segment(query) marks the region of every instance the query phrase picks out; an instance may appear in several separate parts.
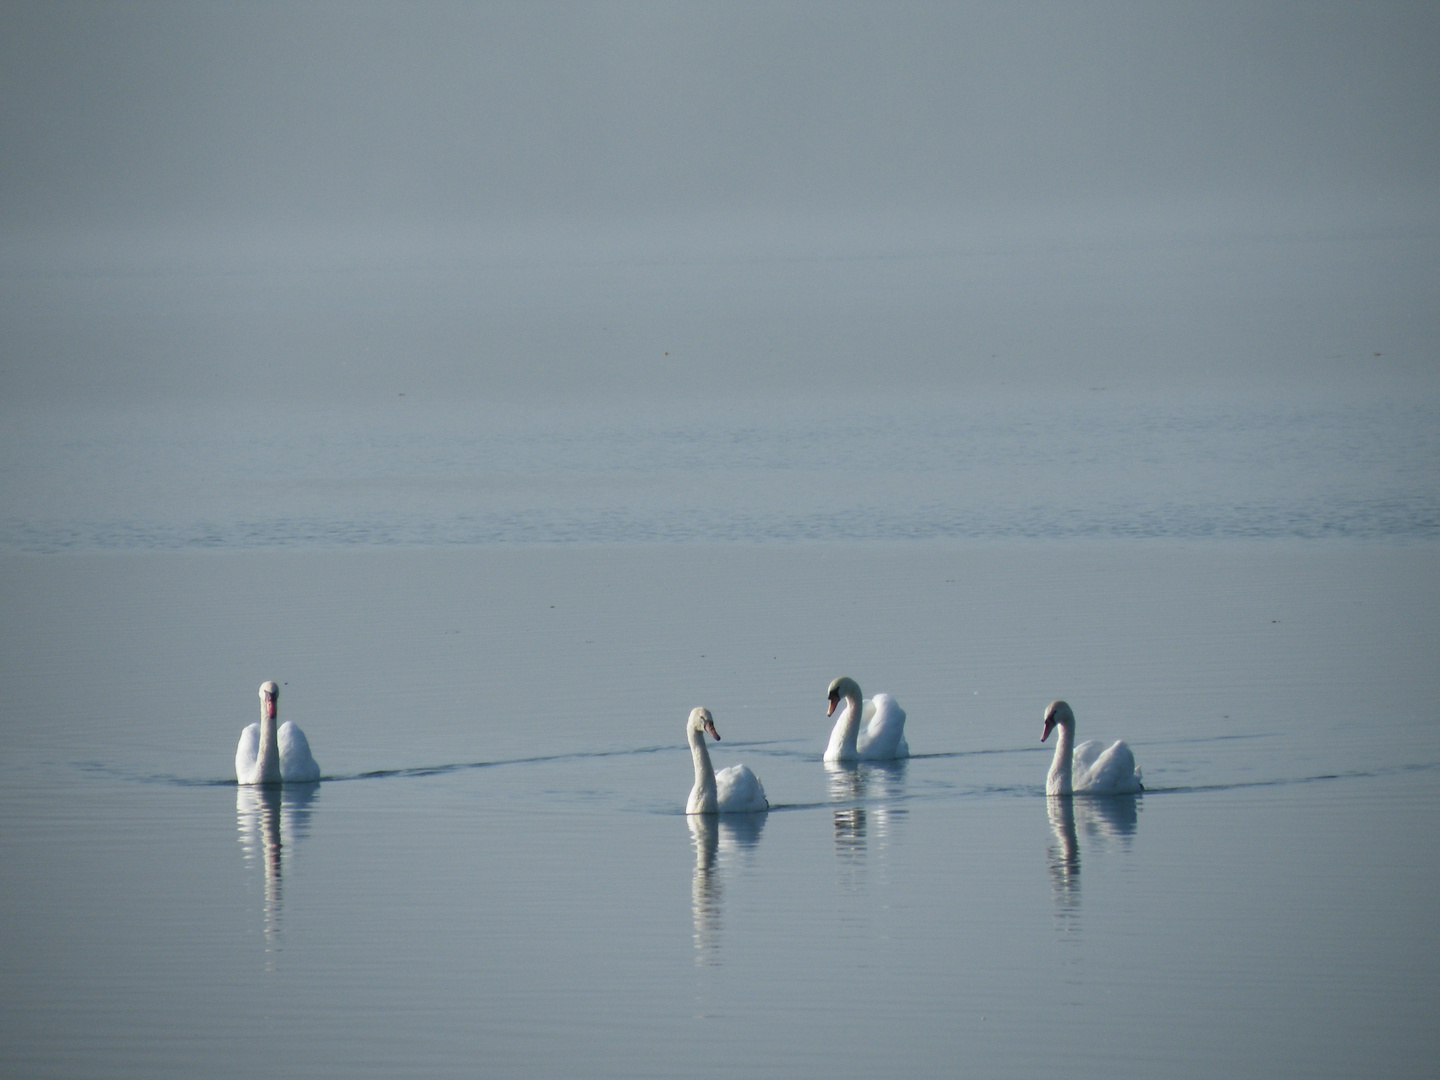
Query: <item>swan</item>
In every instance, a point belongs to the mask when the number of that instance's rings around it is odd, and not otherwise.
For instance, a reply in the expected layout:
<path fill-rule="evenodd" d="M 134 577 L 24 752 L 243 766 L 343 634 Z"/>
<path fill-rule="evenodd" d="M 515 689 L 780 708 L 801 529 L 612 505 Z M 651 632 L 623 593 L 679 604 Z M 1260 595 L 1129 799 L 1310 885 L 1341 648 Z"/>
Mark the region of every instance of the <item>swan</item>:
<path fill-rule="evenodd" d="M 882 693 L 867 701 L 863 699 L 861 688 L 853 679 L 842 676 L 833 680 L 829 687 L 827 716 L 834 714 L 840 700 L 844 698 L 848 705 L 834 726 L 828 746 L 823 756 L 823 761 L 890 760 L 909 757 L 909 749 L 904 734 L 905 713 L 890 695 Z"/>
<path fill-rule="evenodd" d="M 713 770 L 705 741 L 706 733 L 719 740 L 709 709 L 697 707 L 690 713 L 686 730 L 694 764 L 695 782 L 687 802 L 686 814 L 753 813 L 766 811 L 769 807 L 763 787 L 754 773 L 744 764 L 730 766 L 717 773 Z"/>
<path fill-rule="evenodd" d="M 312 755 L 307 738 L 298 726 L 288 721 L 276 727 L 279 688 L 273 680 L 260 685 L 261 720 L 244 728 L 237 747 L 235 763 L 238 784 L 273 784 L 311 782 L 319 780 L 320 770 Z"/>
<path fill-rule="evenodd" d="M 1133 753 L 1125 742 L 1119 741 L 1105 749 L 1099 741 L 1088 741 L 1072 748 L 1075 720 L 1071 707 L 1061 699 L 1051 703 L 1045 711 L 1042 744 L 1053 728 L 1059 728 L 1055 754 L 1046 781 L 1046 795 L 1097 794 L 1124 794 L 1144 791 L 1141 771 L 1135 764 Z"/>

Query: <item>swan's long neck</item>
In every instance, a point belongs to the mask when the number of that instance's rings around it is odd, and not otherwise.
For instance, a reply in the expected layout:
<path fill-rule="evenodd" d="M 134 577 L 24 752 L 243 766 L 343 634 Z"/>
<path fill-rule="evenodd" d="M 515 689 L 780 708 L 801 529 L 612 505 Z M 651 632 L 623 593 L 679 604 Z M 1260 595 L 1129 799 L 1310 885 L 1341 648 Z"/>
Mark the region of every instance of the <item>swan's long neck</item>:
<path fill-rule="evenodd" d="M 688 734 L 694 767 L 695 779 L 694 786 L 687 802 L 687 813 L 713 812 L 716 808 L 716 781 L 708 750 L 705 744 L 705 731 L 701 729 L 691 728 Z"/>
<path fill-rule="evenodd" d="M 1047 778 L 1046 795 L 1067 795 L 1072 793 L 1073 733 L 1073 723 L 1060 722 L 1056 725 L 1057 743 L 1054 757 Z"/>
<path fill-rule="evenodd" d="M 263 784 L 278 783 L 282 781 L 278 740 L 278 709 L 271 709 L 262 704 L 262 715 L 260 723 L 260 735 L 257 753 L 258 773 L 255 783 Z"/>
<path fill-rule="evenodd" d="M 835 725 L 824 758 L 828 761 L 841 761 L 856 760 L 858 756 L 858 737 L 863 708 L 862 699 L 857 695 L 852 694 L 845 697 L 847 708 Z"/>

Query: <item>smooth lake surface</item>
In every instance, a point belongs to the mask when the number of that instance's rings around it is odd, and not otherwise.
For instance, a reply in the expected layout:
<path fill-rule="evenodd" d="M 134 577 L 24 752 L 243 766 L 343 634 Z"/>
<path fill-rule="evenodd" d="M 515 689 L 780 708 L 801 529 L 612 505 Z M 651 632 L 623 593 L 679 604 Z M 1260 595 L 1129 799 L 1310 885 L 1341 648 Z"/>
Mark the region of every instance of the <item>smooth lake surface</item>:
<path fill-rule="evenodd" d="M 1170 245 L 1119 241 L 811 257 L 490 261 L 469 269 L 226 266 L 223 251 L 209 263 L 6 270 L 0 491 L 0 1075 L 29 1078 L 310 1077 L 1430 1077 L 1440 1053 L 1439 831 L 1440 385 L 1435 376 L 1434 233 L 1320 238 Z M 1138 797 L 1047 802 L 1041 714 L 1059 696 L 1075 706 L 1079 737 L 1130 741 L 1148 785 Z M 827 771 L 825 689 L 841 673 L 901 702 L 912 760 Z M 275 793 L 236 789 L 232 757 L 266 678 L 282 683 L 280 711 L 307 731 L 324 779 Z M 773 806 L 753 820 L 688 821 L 685 718 L 699 704 L 715 714 L 715 765 L 749 763 Z"/>
<path fill-rule="evenodd" d="M 1435 1080 L 1440 1063 L 1440 5 L 870 4 L 52 3 L 0 8 L 0 1080 L 601 1080 Z M 1127 740 L 1144 773 L 1142 795 L 1047 800 L 1043 712 L 1061 697 L 1074 706 L 1078 740 Z M 909 760 L 827 769 L 826 687 L 843 674 L 906 709 Z M 235 784 L 235 746 L 271 679 L 323 771 L 320 782 L 259 791 Z M 772 804 L 759 816 L 689 820 L 688 713 L 712 711 L 714 767 L 749 764 Z"/>
<path fill-rule="evenodd" d="M 1075 540 L 923 543 L 543 545 L 327 550 L 140 551 L 2 555 L 4 749 L 0 809 L 1 1072 L 12 1076 L 386 1075 L 773 1076 L 1428 1076 L 1437 1053 L 1436 797 L 1440 784 L 1434 643 L 1440 636 L 1440 554 L 1424 542 Z M 1046 801 L 1040 712 L 1060 694 L 1076 706 L 1080 737 L 1127 738 L 1146 773 L 1141 797 Z M 913 760 L 826 770 L 824 686 L 842 670 L 902 700 Z M 258 715 L 256 685 L 282 680 L 281 714 L 306 728 L 326 779 L 275 793 L 236 789 L 231 760 L 240 728 Z M 754 820 L 687 821 L 682 811 L 691 776 L 682 723 L 700 702 L 716 714 L 716 766 L 746 760 L 762 778 L 774 808 Z"/>

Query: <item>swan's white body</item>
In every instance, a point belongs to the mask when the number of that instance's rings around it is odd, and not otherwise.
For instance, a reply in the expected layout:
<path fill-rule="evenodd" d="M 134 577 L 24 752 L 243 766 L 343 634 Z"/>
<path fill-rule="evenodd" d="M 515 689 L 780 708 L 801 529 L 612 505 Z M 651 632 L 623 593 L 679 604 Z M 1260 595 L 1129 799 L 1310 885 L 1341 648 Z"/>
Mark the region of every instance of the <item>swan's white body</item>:
<path fill-rule="evenodd" d="M 312 782 L 320 779 L 320 769 L 313 757 L 306 736 L 298 726 L 288 721 L 277 726 L 278 702 L 278 686 L 272 681 L 261 685 L 260 691 L 262 719 L 243 728 L 237 748 L 235 761 L 237 782 L 241 784 L 270 784 Z"/>
<path fill-rule="evenodd" d="M 891 760 L 909 757 L 909 749 L 904 733 L 906 714 L 890 695 L 882 693 L 869 700 L 863 699 L 859 684 L 847 677 L 839 677 L 830 684 L 828 715 L 833 715 L 842 698 L 846 703 L 834 726 L 823 760 L 827 762 L 869 760 Z"/>
<path fill-rule="evenodd" d="M 1095 794 L 1125 794 L 1143 791 L 1142 772 L 1135 764 L 1134 755 L 1125 742 L 1119 740 L 1107 748 L 1097 741 L 1088 741 L 1077 746 L 1073 745 L 1075 721 L 1073 712 L 1065 701 L 1055 701 L 1046 709 L 1042 741 L 1046 740 L 1052 728 L 1059 728 L 1055 753 L 1046 781 L 1046 795 Z"/>
<path fill-rule="evenodd" d="M 763 787 L 753 771 L 743 764 L 728 767 L 716 773 L 713 769 L 705 742 L 707 732 L 718 741 L 720 737 L 708 709 L 697 707 L 691 713 L 687 722 L 687 738 L 691 749 L 695 776 L 694 785 L 687 801 L 686 814 L 751 813 L 766 811 L 769 807 Z"/>

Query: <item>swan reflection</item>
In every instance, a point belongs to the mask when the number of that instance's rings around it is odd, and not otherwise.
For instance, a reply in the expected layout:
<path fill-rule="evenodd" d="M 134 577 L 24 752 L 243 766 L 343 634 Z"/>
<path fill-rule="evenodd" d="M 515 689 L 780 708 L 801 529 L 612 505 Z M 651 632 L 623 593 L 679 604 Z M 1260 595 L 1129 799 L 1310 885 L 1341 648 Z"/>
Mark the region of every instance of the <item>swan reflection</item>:
<path fill-rule="evenodd" d="M 1135 794 L 1100 796 L 1047 796 L 1047 808 L 1053 839 L 1048 849 L 1049 871 L 1058 924 L 1065 932 L 1079 929 L 1081 849 L 1083 836 L 1085 847 L 1092 851 L 1102 850 L 1116 843 L 1127 850 L 1137 830 L 1139 805 Z"/>
<path fill-rule="evenodd" d="M 825 762 L 830 800 L 836 804 L 832 812 L 836 853 L 844 860 L 858 860 L 865 855 L 871 837 L 882 851 L 887 845 L 905 812 L 901 798 L 904 793 L 905 759 L 891 762 Z"/>
<path fill-rule="evenodd" d="M 239 839 L 246 862 L 259 864 L 263 873 L 263 931 L 267 953 L 278 951 L 283 892 L 284 837 L 289 836 L 291 843 L 308 835 L 313 804 L 318 792 L 318 782 L 283 785 L 237 785 L 237 826 Z"/>
<path fill-rule="evenodd" d="M 1049 870 L 1056 909 L 1056 919 L 1064 929 L 1073 929 L 1078 921 L 1079 904 L 1080 872 L 1079 846 L 1074 815 L 1073 798 L 1060 796 L 1048 796 L 1047 807 L 1054 841 L 1049 848 Z"/>
<path fill-rule="evenodd" d="M 697 963 L 718 964 L 723 896 L 723 875 L 718 865 L 731 862 L 736 854 L 753 850 L 757 844 L 768 815 L 762 813 L 737 815 L 686 815 L 696 859 L 692 878 L 692 908 L 693 932 Z"/>

